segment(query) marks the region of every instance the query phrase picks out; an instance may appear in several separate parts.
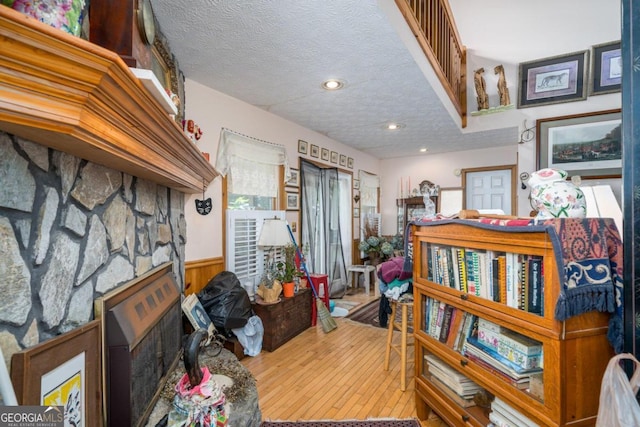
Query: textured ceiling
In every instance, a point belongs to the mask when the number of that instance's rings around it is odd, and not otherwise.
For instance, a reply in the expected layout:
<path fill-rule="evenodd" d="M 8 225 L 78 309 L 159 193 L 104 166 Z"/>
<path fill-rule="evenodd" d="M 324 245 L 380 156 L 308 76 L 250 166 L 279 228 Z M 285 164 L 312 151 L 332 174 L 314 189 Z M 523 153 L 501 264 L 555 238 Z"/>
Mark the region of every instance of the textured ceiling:
<path fill-rule="evenodd" d="M 445 108 L 379 5 L 393 0 L 366 1 L 358 0 L 246 0 L 242 1 L 194 0 L 179 2 L 172 0 L 151 0 L 161 31 L 165 34 L 185 76 L 190 79 L 256 106 L 381 159 L 417 155 L 420 148 L 425 147 L 432 153 L 511 145 L 517 140 L 517 127 L 469 133 L 462 133 L 459 119 L 454 120 Z M 347 82 L 344 89 L 332 93 L 321 89 L 321 82 L 329 78 L 338 78 Z M 393 132 L 384 129 L 388 122 L 401 122 L 405 127 Z"/>

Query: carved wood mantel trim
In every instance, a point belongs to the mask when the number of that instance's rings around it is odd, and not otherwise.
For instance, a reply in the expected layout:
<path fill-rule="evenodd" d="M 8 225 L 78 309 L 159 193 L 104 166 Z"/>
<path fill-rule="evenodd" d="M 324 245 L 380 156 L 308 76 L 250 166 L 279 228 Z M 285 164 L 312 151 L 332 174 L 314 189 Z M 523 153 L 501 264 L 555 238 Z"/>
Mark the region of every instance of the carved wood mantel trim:
<path fill-rule="evenodd" d="M 39 22 L 7 7 L 0 6 L 0 125 L 2 130 L 90 161 L 188 193 L 198 193 L 218 175 L 213 167 L 132 73 L 117 54 L 87 41 L 73 36 Z"/>

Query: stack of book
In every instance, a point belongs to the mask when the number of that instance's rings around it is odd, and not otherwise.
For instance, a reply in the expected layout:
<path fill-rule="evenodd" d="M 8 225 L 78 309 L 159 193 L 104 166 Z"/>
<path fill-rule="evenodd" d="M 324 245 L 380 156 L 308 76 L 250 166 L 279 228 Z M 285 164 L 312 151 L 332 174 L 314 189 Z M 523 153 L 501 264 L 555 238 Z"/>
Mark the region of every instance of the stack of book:
<path fill-rule="evenodd" d="M 523 335 L 502 327 L 484 319 L 479 319 L 478 324 L 478 341 L 482 344 L 497 352 L 501 356 L 516 364 L 519 368 L 526 369 L 540 368 L 543 366 L 542 347 L 541 343 Z"/>
<path fill-rule="evenodd" d="M 427 364 L 429 373 L 429 378 L 434 385 L 459 405 L 463 407 L 475 406 L 473 398 L 477 392 L 484 389 L 467 377 L 452 368 L 434 355 L 424 355 Z"/>
<path fill-rule="evenodd" d="M 425 305 L 425 326 L 424 330 L 427 334 L 445 344 L 450 348 L 461 353 L 465 341 L 477 319 L 476 317 L 458 308 L 432 298 L 427 298 L 427 302 Z"/>
<path fill-rule="evenodd" d="M 494 427 L 537 427 L 538 425 L 499 398 L 497 396 L 491 404 L 491 411 L 489 415 L 489 419 Z"/>

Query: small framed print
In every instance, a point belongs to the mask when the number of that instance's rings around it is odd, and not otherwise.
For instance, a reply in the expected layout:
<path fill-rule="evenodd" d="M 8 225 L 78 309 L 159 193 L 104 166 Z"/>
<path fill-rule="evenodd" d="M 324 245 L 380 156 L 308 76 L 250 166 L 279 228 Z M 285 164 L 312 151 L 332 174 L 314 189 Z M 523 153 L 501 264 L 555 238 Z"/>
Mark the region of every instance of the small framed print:
<path fill-rule="evenodd" d="M 360 188 L 360 181 L 358 179 L 354 179 L 353 182 L 353 189 L 355 190 L 359 190 Z"/>
<path fill-rule="evenodd" d="M 338 162 L 338 153 L 335 151 L 331 151 L 331 155 L 330 159 L 331 163 L 337 164 Z"/>
<path fill-rule="evenodd" d="M 621 91 L 621 74 L 622 70 L 621 41 L 607 43 L 593 46 L 591 52 L 592 69 L 591 76 L 590 95 L 596 95 Z"/>
<path fill-rule="evenodd" d="M 565 102 L 584 100 L 587 96 L 587 88 L 589 84 L 587 79 L 589 51 L 580 51 L 569 54 L 522 63 L 519 66 L 518 108 L 555 104 Z"/>
<path fill-rule="evenodd" d="M 321 159 L 324 161 L 329 162 L 330 160 L 330 152 L 328 149 L 324 148 L 322 148 L 321 151 Z"/>
<path fill-rule="evenodd" d="M 339 165 L 345 167 L 346 167 L 347 163 L 347 157 L 348 156 L 340 154 Z"/>
<path fill-rule="evenodd" d="M 308 154 L 308 144 L 307 142 L 303 140 L 299 140 L 298 143 L 298 153 L 303 154 Z"/>
<path fill-rule="evenodd" d="M 315 158 L 319 158 L 320 154 L 320 150 L 318 146 L 313 144 L 311 144 L 310 155 Z"/>
<path fill-rule="evenodd" d="M 354 163 L 354 162 L 353 158 L 349 157 L 348 156 L 347 162 L 347 166 L 348 168 L 353 169 Z"/>
<path fill-rule="evenodd" d="M 360 216 L 359 213 L 359 209 L 358 207 L 354 207 L 353 210 L 353 216 L 354 218 L 358 218 Z"/>
<path fill-rule="evenodd" d="M 295 187 L 299 187 L 299 171 L 298 169 L 290 168 L 291 177 L 290 180 L 286 182 L 287 187 L 288 186 Z"/>
<path fill-rule="evenodd" d="M 289 211 L 297 211 L 300 209 L 299 198 L 299 193 L 297 192 L 286 192 L 286 210 Z"/>

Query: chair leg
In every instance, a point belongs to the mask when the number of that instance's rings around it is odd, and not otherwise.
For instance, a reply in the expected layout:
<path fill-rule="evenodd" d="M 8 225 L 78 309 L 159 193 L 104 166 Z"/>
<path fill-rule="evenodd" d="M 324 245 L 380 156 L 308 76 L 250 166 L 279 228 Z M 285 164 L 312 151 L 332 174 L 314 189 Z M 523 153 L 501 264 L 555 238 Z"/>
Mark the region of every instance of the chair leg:
<path fill-rule="evenodd" d="M 401 390 L 404 391 L 406 390 L 406 371 L 407 353 L 407 349 L 408 311 L 408 306 L 403 303 L 401 310 L 402 310 L 401 314 L 402 318 L 401 322 Z"/>
<path fill-rule="evenodd" d="M 391 309 L 392 307 L 391 314 L 389 320 L 387 339 L 385 356 L 384 365 L 384 370 L 387 371 L 389 370 L 390 357 L 390 353 L 392 348 L 393 332 L 394 328 L 394 322 L 396 311 L 397 303 L 392 301 L 391 304 Z"/>

